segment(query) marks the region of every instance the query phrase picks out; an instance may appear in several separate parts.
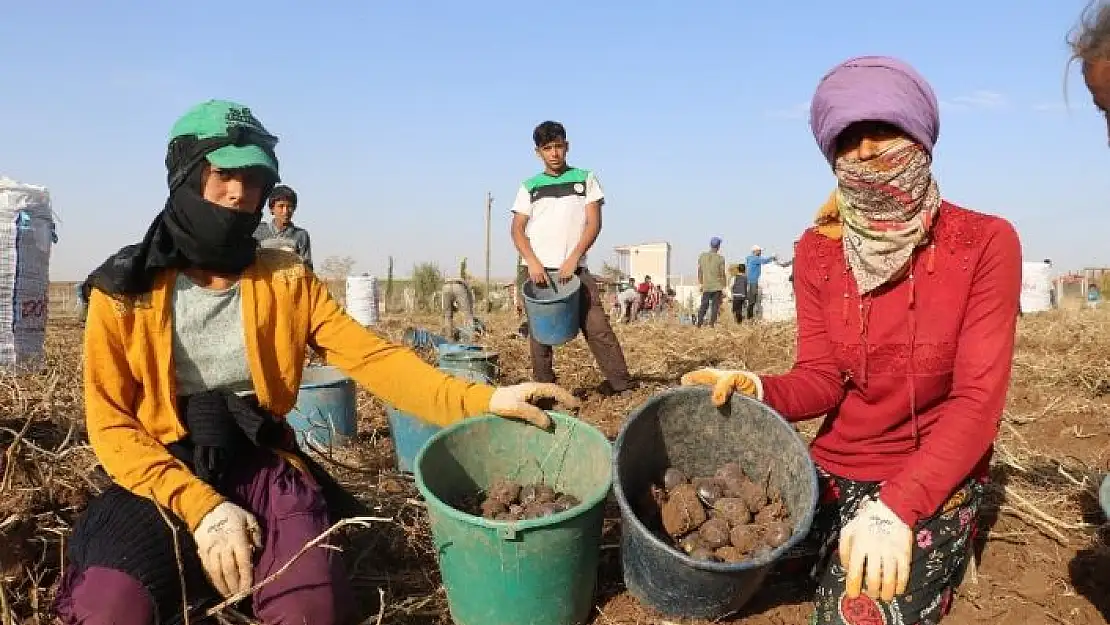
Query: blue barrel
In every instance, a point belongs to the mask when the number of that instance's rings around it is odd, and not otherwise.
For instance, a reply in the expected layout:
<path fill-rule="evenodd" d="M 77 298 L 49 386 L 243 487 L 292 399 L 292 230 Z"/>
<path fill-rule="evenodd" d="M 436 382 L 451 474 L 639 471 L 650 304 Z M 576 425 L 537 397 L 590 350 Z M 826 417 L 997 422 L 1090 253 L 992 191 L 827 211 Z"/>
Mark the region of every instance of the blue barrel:
<path fill-rule="evenodd" d="M 577 276 L 572 276 L 568 282 L 557 284 L 557 280 L 550 277 L 546 285 L 540 286 L 529 280 L 524 283 L 522 289 L 525 310 L 529 320 L 531 336 L 543 345 L 556 346 L 568 342 L 577 335 L 580 325 L 580 314 L 581 282 Z"/>
<path fill-rule="evenodd" d="M 327 448 L 345 445 L 357 432 L 357 393 L 354 381 L 337 368 L 329 366 L 309 366 L 304 369 L 295 407 L 285 416 L 301 445 Z"/>
<path fill-rule="evenodd" d="M 428 440 L 442 428 L 425 422 L 410 414 L 387 405 L 386 410 L 391 432 L 396 461 L 396 467 L 400 472 L 413 473 L 416 456 Z M 438 346 L 439 356 L 439 368 L 447 374 L 479 383 L 491 383 L 495 376 L 498 353 L 483 351 L 480 346 L 446 343 Z"/>

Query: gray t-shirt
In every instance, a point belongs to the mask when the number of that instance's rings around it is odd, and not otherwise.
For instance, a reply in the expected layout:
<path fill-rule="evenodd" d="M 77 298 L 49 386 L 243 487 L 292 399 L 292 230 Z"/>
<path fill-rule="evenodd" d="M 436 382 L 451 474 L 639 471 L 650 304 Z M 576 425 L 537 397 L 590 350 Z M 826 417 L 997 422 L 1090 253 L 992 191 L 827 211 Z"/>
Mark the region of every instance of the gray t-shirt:
<path fill-rule="evenodd" d="M 309 268 L 313 269 L 310 238 L 308 232 L 304 229 L 291 224 L 279 231 L 275 229 L 271 222 L 262 222 L 256 229 L 254 237 L 262 247 L 284 249 L 298 254 Z"/>
<path fill-rule="evenodd" d="M 179 273 L 174 286 L 173 299 L 173 357 L 175 363 L 178 395 L 183 396 L 209 390 L 227 390 L 233 392 L 253 392 L 253 385 L 246 355 L 245 334 L 242 319 L 241 289 L 238 283 L 225 290 L 208 289 L 197 285 L 183 273 Z"/>

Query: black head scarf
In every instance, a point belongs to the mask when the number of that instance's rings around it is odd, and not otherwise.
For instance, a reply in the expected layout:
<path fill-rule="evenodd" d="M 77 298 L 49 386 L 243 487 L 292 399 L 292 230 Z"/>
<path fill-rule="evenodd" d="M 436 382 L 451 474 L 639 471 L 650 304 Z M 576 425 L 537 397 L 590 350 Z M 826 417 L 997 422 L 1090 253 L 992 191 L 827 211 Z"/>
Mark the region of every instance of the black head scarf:
<path fill-rule="evenodd" d="M 176 137 L 169 145 L 166 161 L 170 193 L 164 208 L 153 220 L 141 242 L 123 247 L 89 275 L 81 289 L 87 293 L 96 288 L 113 295 L 138 295 L 150 291 L 157 276 L 162 270 L 194 268 L 232 275 L 240 274 L 254 262 L 257 248 L 253 235 L 261 220 L 265 199 L 278 180 L 271 174 L 265 184 L 259 205 L 253 213 L 230 210 L 206 200 L 202 196 L 203 168 L 207 154 L 229 145 L 257 144 L 273 156 L 272 142 L 255 141 L 250 133 L 233 133 L 227 137 L 200 140 L 192 136 Z"/>

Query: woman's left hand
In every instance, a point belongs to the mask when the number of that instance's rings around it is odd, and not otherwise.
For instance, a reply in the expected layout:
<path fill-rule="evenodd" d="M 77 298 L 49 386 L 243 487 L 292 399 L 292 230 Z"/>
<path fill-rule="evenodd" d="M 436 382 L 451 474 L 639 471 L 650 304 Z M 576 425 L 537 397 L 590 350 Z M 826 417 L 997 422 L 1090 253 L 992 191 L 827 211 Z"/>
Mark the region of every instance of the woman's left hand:
<path fill-rule="evenodd" d="M 502 417 L 523 420 L 543 429 L 550 427 L 550 419 L 546 413 L 534 404 L 539 400 L 552 399 L 570 408 L 580 407 L 580 401 L 567 391 L 555 384 L 541 383 L 524 383 L 512 386 L 496 388 L 489 405 L 489 412 Z"/>
<path fill-rule="evenodd" d="M 866 590 L 869 597 L 889 602 L 897 595 L 903 593 L 908 585 L 913 542 L 913 531 L 882 502 L 876 499 L 865 501 L 855 516 L 840 532 L 839 554 L 841 563 L 847 573 L 846 590 L 848 598 L 857 598 L 861 592 L 866 570 Z"/>

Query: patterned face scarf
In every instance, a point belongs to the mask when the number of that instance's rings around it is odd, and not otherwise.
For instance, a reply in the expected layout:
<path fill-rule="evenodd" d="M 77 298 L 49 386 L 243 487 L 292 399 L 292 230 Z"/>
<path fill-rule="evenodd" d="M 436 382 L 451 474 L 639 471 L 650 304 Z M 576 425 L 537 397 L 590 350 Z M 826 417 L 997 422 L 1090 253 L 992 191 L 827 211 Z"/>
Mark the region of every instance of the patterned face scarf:
<path fill-rule="evenodd" d="M 931 158 L 923 148 L 907 138 L 889 147 L 876 158 L 862 160 L 845 156 L 837 158 L 834 169 L 838 180 L 836 204 L 843 227 L 843 248 L 861 294 L 870 292 L 901 277 L 908 268 L 914 249 L 926 241 L 941 202 L 938 186 L 930 173 Z"/>

